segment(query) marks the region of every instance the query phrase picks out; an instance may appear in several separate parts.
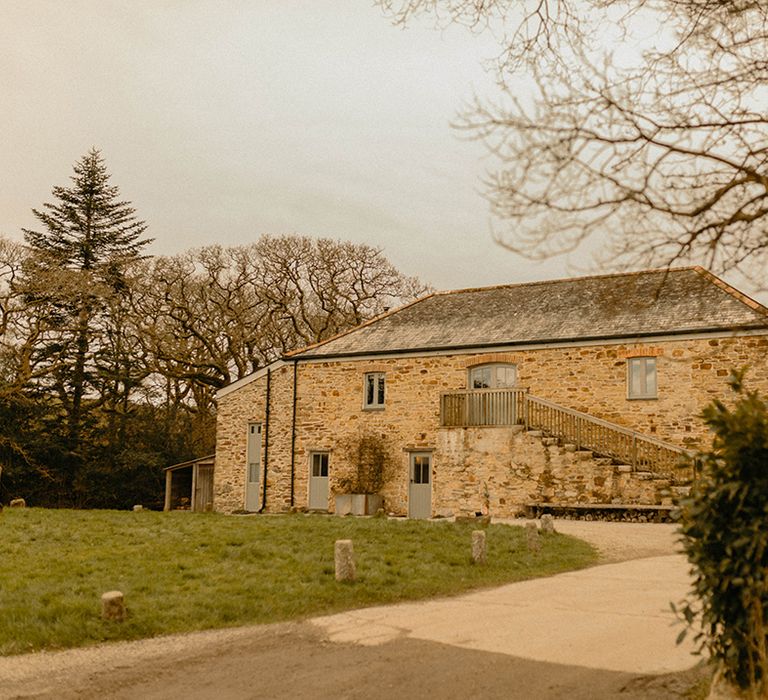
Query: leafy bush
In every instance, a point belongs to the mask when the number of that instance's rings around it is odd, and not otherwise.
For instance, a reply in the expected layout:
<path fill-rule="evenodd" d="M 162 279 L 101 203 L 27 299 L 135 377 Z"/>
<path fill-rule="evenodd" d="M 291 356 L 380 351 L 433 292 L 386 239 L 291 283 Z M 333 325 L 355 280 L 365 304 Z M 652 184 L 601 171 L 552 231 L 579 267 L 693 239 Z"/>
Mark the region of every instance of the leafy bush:
<path fill-rule="evenodd" d="M 692 595 L 678 611 L 696 633 L 700 651 L 707 650 L 712 658 L 719 661 L 726 680 L 743 689 L 749 688 L 756 693 L 768 691 L 768 657 L 766 650 L 768 603 L 768 405 L 757 393 L 744 388 L 743 371 L 733 374 L 729 382 L 737 397 L 731 408 L 716 399 L 701 414 L 714 433 L 712 450 L 699 455 L 702 471 L 692 490 L 690 497 L 681 503 L 680 520 L 684 549 L 693 568 L 694 580 Z"/>

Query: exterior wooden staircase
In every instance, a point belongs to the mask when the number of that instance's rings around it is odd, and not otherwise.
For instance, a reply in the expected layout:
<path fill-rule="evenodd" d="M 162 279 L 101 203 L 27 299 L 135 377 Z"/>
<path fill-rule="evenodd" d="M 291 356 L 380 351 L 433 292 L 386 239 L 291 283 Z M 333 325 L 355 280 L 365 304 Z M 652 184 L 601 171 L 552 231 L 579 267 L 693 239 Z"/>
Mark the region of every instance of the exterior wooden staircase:
<path fill-rule="evenodd" d="M 620 471 L 634 472 L 638 477 L 670 479 L 674 483 L 689 483 L 695 475 L 690 451 L 675 445 L 532 395 L 522 388 L 490 389 L 444 393 L 441 397 L 440 418 L 442 427 L 496 427 L 519 424 L 524 426 L 527 431 L 540 431 L 543 438 L 553 440 L 579 451 L 590 451 L 597 457 L 610 459 Z"/>

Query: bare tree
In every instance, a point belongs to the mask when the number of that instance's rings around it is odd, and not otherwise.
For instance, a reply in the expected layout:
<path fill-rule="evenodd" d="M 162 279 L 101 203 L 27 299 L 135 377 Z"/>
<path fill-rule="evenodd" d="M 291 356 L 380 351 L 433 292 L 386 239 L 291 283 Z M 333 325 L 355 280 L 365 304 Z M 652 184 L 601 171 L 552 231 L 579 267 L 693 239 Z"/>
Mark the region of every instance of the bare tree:
<path fill-rule="evenodd" d="M 640 263 L 702 262 L 719 271 L 739 268 L 757 279 L 768 250 L 768 4 L 763 0 L 583 0 L 380 0 L 380 4 L 399 25 L 418 14 L 432 11 L 441 21 L 459 21 L 476 28 L 488 28 L 502 38 L 502 50 L 496 63 L 502 94 L 493 102 L 476 99 L 458 118 L 456 127 L 485 142 L 497 159 L 498 168 L 487 180 L 491 210 L 503 221 L 495 235 L 512 250 L 534 258 L 548 257 L 599 240 L 604 261 Z"/>
<path fill-rule="evenodd" d="M 380 250 L 366 245 L 297 236 L 267 237 L 260 239 L 249 251 L 259 263 L 259 283 L 261 292 L 268 304 L 270 317 L 270 332 L 275 346 L 282 352 L 320 341 L 357 325 L 383 312 L 386 308 L 416 298 L 428 289 L 424 284 L 397 271 Z"/>
<path fill-rule="evenodd" d="M 136 297 L 137 318 L 144 319 L 144 334 L 158 374 L 189 382 L 197 388 L 209 387 L 202 404 L 207 404 L 215 390 L 249 374 L 285 352 L 325 338 L 365 321 L 395 303 L 413 298 L 425 290 L 422 284 L 397 272 L 380 251 L 367 246 L 298 236 L 263 237 L 251 246 L 227 248 L 211 246 L 168 258 L 158 258 L 145 264 L 143 288 L 146 292 Z"/>

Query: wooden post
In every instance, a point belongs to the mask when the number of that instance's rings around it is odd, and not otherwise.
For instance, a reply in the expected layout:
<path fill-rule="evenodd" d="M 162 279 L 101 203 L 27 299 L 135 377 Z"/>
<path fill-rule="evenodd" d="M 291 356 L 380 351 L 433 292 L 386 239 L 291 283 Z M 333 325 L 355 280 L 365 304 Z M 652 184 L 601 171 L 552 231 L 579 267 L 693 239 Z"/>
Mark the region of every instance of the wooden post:
<path fill-rule="evenodd" d="M 173 471 L 169 469 L 166 471 L 165 492 L 164 511 L 171 511 L 172 484 L 172 477 Z"/>
<path fill-rule="evenodd" d="M 197 510 L 196 505 L 197 475 L 197 464 L 193 462 L 192 469 L 192 482 L 190 498 L 190 509 L 193 513 Z"/>
<path fill-rule="evenodd" d="M 523 404 L 524 422 L 525 430 L 528 431 L 529 429 L 529 406 L 528 391 L 527 389 L 523 399 Z"/>

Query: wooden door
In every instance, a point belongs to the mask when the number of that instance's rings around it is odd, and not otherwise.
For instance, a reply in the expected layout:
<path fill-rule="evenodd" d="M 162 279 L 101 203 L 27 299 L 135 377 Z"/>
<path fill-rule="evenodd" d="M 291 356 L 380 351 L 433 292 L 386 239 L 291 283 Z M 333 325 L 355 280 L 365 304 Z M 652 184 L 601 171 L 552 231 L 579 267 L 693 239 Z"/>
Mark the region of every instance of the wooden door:
<path fill-rule="evenodd" d="M 431 507 L 432 455 L 428 452 L 415 452 L 410 455 L 409 501 L 408 505 L 409 517 L 416 519 L 425 519 L 431 517 Z"/>
<path fill-rule="evenodd" d="M 213 465 L 207 464 L 195 465 L 197 472 L 195 482 L 194 506 L 193 510 L 197 512 L 211 512 L 213 505 Z"/>
<path fill-rule="evenodd" d="M 310 510 L 317 510 L 328 511 L 329 483 L 329 456 L 327 452 L 312 452 L 310 456 L 309 497 L 308 506 Z"/>
<path fill-rule="evenodd" d="M 246 477 L 245 511 L 253 512 L 258 511 L 260 507 L 260 467 L 261 445 L 261 423 L 249 424 L 248 431 L 247 454 Z"/>

